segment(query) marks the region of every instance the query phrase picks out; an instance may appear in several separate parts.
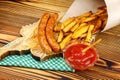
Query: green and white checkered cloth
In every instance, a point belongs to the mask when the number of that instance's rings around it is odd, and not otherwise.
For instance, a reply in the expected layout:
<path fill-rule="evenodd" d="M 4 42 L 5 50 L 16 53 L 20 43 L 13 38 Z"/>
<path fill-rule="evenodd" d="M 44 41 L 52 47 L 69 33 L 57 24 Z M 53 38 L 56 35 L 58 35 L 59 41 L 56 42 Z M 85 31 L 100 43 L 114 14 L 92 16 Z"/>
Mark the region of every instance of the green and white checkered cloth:
<path fill-rule="evenodd" d="M 17 66 L 21 67 L 34 68 L 38 69 L 51 70 L 68 71 L 74 72 L 75 70 L 71 68 L 67 65 L 62 57 L 58 57 L 52 58 L 42 62 L 38 61 L 37 61 L 33 59 L 31 54 L 25 54 L 23 55 L 12 55 L 8 56 L 1 61 L 0 60 L 0 65 L 5 66 Z"/>

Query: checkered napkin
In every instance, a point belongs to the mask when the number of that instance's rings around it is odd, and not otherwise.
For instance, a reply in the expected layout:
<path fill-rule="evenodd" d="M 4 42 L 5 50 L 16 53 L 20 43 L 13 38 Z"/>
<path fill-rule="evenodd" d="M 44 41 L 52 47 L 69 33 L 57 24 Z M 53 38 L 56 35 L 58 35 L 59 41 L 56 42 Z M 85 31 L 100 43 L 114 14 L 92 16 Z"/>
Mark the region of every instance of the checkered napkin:
<path fill-rule="evenodd" d="M 34 68 L 38 69 L 51 70 L 67 71 L 69 71 L 74 72 L 75 70 L 71 68 L 67 65 L 62 57 L 58 57 L 52 58 L 42 62 L 38 61 L 37 61 L 34 59 L 33 59 L 31 54 L 25 54 L 23 55 L 12 55 L 8 56 L 1 61 L 0 60 L 0 65 L 5 66 L 16 66 L 21 67 Z"/>

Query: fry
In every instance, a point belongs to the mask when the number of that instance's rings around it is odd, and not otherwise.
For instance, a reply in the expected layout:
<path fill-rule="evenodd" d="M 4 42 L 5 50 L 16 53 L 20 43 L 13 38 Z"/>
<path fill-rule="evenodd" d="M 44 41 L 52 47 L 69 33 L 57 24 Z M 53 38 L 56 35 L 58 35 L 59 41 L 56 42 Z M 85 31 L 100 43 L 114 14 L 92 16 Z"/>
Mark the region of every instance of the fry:
<path fill-rule="evenodd" d="M 92 31 L 94 27 L 94 25 L 90 25 L 88 31 L 85 41 L 88 42 L 92 41 L 91 40 L 92 35 Z"/>
<path fill-rule="evenodd" d="M 79 27 L 79 23 L 78 23 L 72 27 L 70 31 L 73 32 Z"/>
<path fill-rule="evenodd" d="M 105 27 L 107 23 L 107 19 L 103 21 L 102 24 L 101 29 L 105 29 L 103 28 Z"/>
<path fill-rule="evenodd" d="M 74 21 L 67 25 L 63 30 L 65 32 L 67 32 L 77 23 L 74 19 Z"/>
<path fill-rule="evenodd" d="M 102 20 L 101 19 L 97 19 L 95 22 L 95 26 L 93 30 L 92 31 L 93 33 L 97 31 L 102 25 Z"/>
<path fill-rule="evenodd" d="M 99 15 L 105 12 L 105 10 L 98 9 L 100 10 L 96 10 L 98 11 L 94 14 Z"/>
<path fill-rule="evenodd" d="M 92 11 L 90 11 L 85 13 L 84 13 L 81 15 L 77 17 L 79 19 L 83 17 L 87 17 L 93 14 Z"/>
<path fill-rule="evenodd" d="M 87 25 L 88 26 L 83 26 L 78 30 L 73 33 L 72 38 L 74 39 L 80 37 L 83 33 L 87 32 L 89 26 Z"/>
<path fill-rule="evenodd" d="M 81 23 L 79 26 L 74 32 L 78 30 L 82 27 L 87 25 L 87 23 Z"/>
<path fill-rule="evenodd" d="M 66 36 L 60 44 L 61 50 L 63 50 L 70 41 L 71 39 L 72 34 L 68 34 L 70 35 Z"/>
<path fill-rule="evenodd" d="M 63 38 L 63 31 L 60 31 L 57 42 L 61 42 Z"/>
<path fill-rule="evenodd" d="M 92 16 L 86 18 L 83 22 L 88 22 L 93 20 L 97 18 L 97 16 L 96 15 L 92 15 Z"/>
<path fill-rule="evenodd" d="M 87 33 L 85 33 L 81 35 L 80 38 L 86 37 L 87 35 Z"/>
<path fill-rule="evenodd" d="M 71 34 L 71 32 L 67 32 L 63 34 L 65 35 L 63 36 L 69 36 L 67 35 Z"/>
<path fill-rule="evenodd" d="M 54 28 L 54 31 L 60 31 L 62 26 L 62 23 L 58 23 Z"/>
<path fill-rule="evenodd" d="M 87 51 L 89 49 L 95 45 L 101 42 L 103 40 L 101 38 L 99 39 L 89 46 L 83 49 L 82 51 L 83 53 Z"/>
<path fill-rule="evenodd" d="M 62 29 L 69 24 L 75 19 L 73 18 L 69 18 L 62 23 L 62 28 L 60 29 Z"/>
<path fill-rule="evenodd" d="M 106 6 L 100 6 L 102 7 L 98 7 L 98 9 L 105 10 L 106 10 Z"/>

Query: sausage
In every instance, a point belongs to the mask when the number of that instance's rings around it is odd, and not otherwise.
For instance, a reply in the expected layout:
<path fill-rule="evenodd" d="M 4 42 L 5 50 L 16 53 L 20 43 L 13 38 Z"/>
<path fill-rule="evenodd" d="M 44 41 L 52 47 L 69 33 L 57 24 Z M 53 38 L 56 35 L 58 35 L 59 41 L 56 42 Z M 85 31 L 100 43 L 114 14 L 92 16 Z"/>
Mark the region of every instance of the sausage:
<path fill-rule="evenodd" d="M 49 13 L 45 13 L 42 17 L 39 24 L 38 29 L 38 40 L 40 45 L 42 49 L 45 53 L 50 54 L 52 53 L 52 50 L 50 46 L 47 41 L 45 33 L 46 26 L 49 19 L 50 15 Z"/>
<path fill-rule="evenodd" d="M 59 52 L 60 48 L 60 47 L 55 38 L 53 33 L 54 25 L 58 17 L 58 14 L 56 13 L 54 13 L 50 18 L 48 21 L 46 29 L 46 36 L 49 44 L 52 48 L 54 52 Z"/>

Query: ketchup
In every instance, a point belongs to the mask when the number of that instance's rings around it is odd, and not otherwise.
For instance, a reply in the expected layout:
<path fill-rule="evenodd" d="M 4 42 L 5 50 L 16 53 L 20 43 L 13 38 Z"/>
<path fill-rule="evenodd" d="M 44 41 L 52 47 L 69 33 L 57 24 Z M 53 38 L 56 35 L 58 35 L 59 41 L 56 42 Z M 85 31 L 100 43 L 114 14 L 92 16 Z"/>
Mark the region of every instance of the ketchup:
<path fill-rule="evenodd" d="M 97 59 L 97 55 L 95 50 L 93 49 L 95 48 L 90 48 L 90 49 L 83 53 L 82 52 L 83 49 L 87 47 L 87 45 L 81 44 L 76 44 L 69 46 L 66 50 L 64 54 L 64 58 L 69 65 L 73 68 L 77 70 L 85 70 L 91 68 L 93 66 Z"/>

